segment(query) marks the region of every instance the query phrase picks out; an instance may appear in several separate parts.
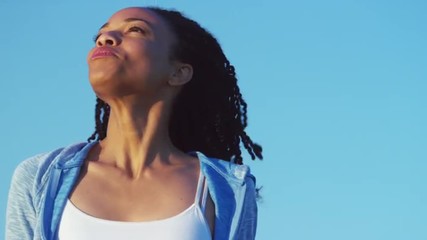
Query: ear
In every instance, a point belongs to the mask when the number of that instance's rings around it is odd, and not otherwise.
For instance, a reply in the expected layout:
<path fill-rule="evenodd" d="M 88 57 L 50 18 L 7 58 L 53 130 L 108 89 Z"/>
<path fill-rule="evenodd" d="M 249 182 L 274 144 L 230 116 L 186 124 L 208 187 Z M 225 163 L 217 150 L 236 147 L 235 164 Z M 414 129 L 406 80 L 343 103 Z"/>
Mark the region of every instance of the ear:
<path fill-rule="evenodd" d="M 193 75 L 193 69 L 191 65 L 190 64 L 180 63 L 176 63 L 174 69 L 174 70 L 170 77 L 168 81 L 169 85 L 174 86 L 180 86 L 185 84 L 191 80 Z"/>

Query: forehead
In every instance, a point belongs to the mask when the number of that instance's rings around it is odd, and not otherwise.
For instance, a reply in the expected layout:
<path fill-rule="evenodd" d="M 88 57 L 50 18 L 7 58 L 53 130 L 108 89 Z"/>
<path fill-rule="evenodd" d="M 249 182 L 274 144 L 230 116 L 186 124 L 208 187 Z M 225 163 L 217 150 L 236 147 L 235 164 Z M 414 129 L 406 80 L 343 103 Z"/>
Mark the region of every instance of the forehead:
<path fill-rule="evenodd" d="M 104 26 L 122 22 L 128 19 L 140 19 L 148 23 L 153 30 L 158 34 L 166 35 L 173 38 L 173 35 L 167 22 L 158 15 L 153 11 L 140 7 L 130 7 L 132 8 L 127 8 L 120 10 L 112 15 L 106 24 L 102 25 Z"/>
<path fill-rule="evenodd" d="M 131 8 L 127 8 L 120 10 L 112 15 L 109 20 L 109 22 L 119 21 L 123 21 L 124 19 L 131 18 L 140 18 L 150 23 L 157 25 L 165 25 L 165 22 L 157 15 L 154 12 L 144 8 L 132 7 Z"/>

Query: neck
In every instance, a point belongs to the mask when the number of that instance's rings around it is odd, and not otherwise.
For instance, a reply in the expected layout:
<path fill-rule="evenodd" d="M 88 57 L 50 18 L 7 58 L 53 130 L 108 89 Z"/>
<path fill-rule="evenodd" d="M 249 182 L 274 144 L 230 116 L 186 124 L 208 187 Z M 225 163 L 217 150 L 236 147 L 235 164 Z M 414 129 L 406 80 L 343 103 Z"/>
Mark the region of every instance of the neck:
<path fill-rule="evenodd" d="M 158 164 L 166 164 L 172 153 L 177 153 L 177 149 L 172 144 L 168 132 L 168 124 L 170 105 L 165 101 L 158 101 L 151 104 L 114 102 L 110 103 L 110 114 L 107 132 L 107 136 L 100 144 L 101 149 L 100 160 L 105 161 L 124 171 L 129 176 L 133 178 L 139 177 L 145 170 Z"/>

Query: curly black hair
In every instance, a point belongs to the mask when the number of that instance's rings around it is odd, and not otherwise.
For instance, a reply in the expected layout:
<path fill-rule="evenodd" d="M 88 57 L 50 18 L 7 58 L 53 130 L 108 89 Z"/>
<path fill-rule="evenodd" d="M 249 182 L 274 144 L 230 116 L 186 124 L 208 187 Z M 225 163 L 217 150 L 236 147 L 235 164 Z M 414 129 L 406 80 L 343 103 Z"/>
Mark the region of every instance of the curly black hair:
<path fill-rule="evenodd" d="M 208 156 L 234 162 L 241 165 L 243 161 L 240 147 L 241 142 L 252 158 L 262 159 L 262 147 L 252 141 L 245 131 L 247 124 L 247 104 L 243 99 L 238 85 L 234 67 L 228 60 L 215 37 L 196 22 L 184 16 L 180 12 L 173 10 L 167 10 L 155 7 L 150 7 L 146 9 L 154 12 L 165 20 L 175 35 L 177 40 L 171 51 L 171 59 L 190 64 L 193 68 L 193 77 L 188 83 L 184 85 L 175 99 L 169 125 L 169 133 L 173 144 L 183 152 L 200 151 Z M 89 137 L 88 141 L 103 140 L 106 136 L 110 109 L 107 103 L 97 98 L 95 117 L 96 124 L 94 133 Z"/>

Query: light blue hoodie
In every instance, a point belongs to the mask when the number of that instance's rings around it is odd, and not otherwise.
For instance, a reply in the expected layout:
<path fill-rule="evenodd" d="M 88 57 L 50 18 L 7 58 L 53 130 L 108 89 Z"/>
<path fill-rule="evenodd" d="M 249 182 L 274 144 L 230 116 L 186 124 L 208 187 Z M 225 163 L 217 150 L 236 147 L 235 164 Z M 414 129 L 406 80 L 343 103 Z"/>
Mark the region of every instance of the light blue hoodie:
<path fill-rule="evenodd" d="M 79 143 L 44 154 L 37 155 L 24 161 L 16 168 L 12 180 L 9 195 L 6 218 L 6 240 L 28 240 L 32 239 L 51 240 L 56 240 L 62 213 L 67 199 L 79 175 L 80 169 L 88 152 L 95 142 L 90 143 Z M 200 159 L 201 170 L 206 177 L 210 193 L 215 206 L 215 229 L 214 233 L 215 239 L 224 240 L 228 239 L 239 240 L 248 240 L 255 239 L 257 220 L 257 212 L 255 182 L 255 178 L 251 175 L 248 167 L 244 165 L 238 165 L 222 160 L 207 157 L 199 152 L 192 153 Z"/>

